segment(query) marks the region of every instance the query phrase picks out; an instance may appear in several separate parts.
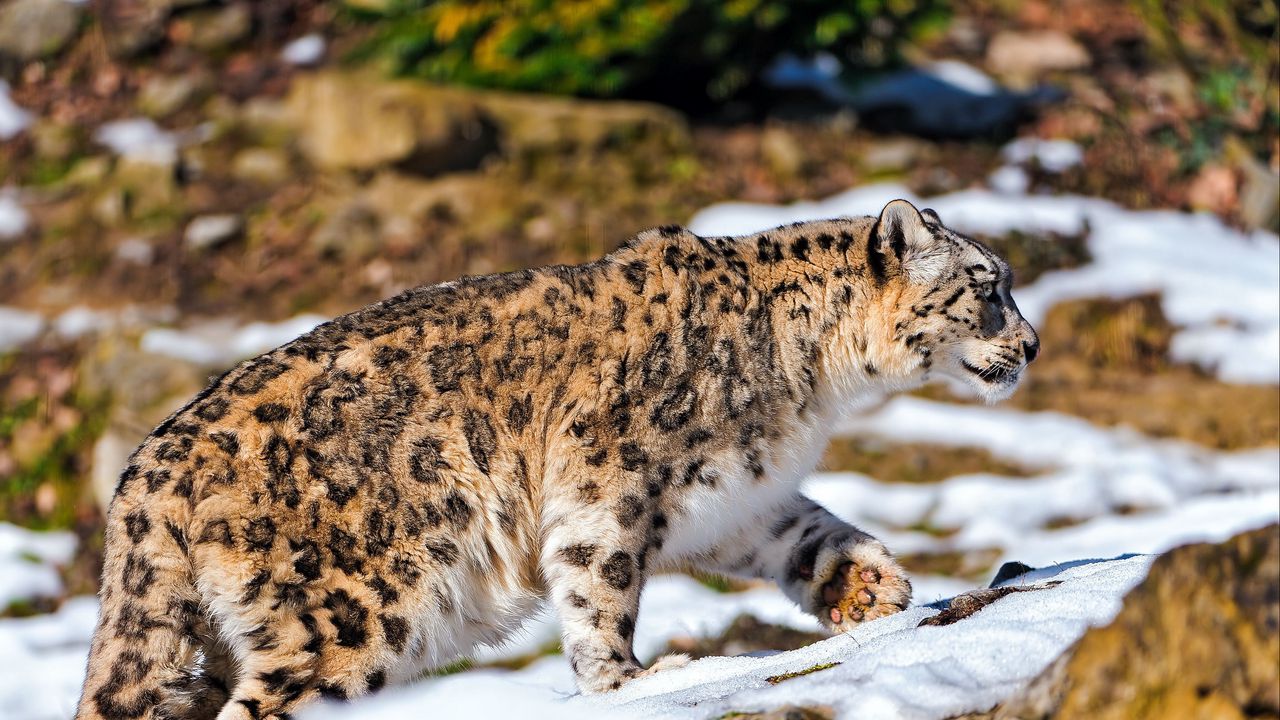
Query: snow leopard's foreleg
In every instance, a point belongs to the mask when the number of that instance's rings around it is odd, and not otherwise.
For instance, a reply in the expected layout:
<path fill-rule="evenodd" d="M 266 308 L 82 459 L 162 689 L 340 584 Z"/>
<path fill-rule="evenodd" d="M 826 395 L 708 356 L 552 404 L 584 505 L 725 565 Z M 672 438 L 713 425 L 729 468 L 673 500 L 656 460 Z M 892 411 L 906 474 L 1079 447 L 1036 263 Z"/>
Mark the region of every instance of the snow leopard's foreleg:
<path fill-rule="evenodd" d="M 831 631 L 844 632 L 862 622 L 895 613 L 906 608 L 911 600 L 911 585 L 904 571 L 880 541 L 836 517 L 812 500 L 798 494 L 770 521 L 759 522 L 719 544 L 710 561 L 700 563 L 701 569 L 744 577 L 756 577 L 774 580 L 787 596 L 816 617 Z"/>

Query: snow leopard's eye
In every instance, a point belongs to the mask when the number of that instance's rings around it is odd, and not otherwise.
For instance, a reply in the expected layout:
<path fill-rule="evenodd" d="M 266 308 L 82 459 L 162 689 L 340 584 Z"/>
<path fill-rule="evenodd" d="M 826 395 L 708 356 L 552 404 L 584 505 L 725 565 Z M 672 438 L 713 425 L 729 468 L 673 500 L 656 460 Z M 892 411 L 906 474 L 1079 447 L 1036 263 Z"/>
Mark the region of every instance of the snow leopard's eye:
<path fill-rule="evenodd" d="M 996 291 L 996 283 L 989 281 L 981 284 L 978 289 L 982 297 L 992 304 L 999 304 L 999 297 Z"/>

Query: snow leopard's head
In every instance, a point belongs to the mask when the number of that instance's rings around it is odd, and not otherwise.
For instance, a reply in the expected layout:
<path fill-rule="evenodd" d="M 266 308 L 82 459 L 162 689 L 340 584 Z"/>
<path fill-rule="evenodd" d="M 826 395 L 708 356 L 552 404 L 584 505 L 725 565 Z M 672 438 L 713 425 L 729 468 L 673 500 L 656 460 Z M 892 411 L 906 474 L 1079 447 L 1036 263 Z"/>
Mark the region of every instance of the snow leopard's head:
<path fill-rule="evenodd" d="M 904 199 L 888 203 L 871 228 L 868 240 L 868 270 L 886 290 L 882 301 L 892 321 L 894 343 L 906 348 L 914 376 L 923 381 L 939 375 L 970 385 L 988 403 L 1004 399 L 1013 393 L 1025 367 L 1039 355 L 1039 341 L 1036 331 L 1021 314 L 1011 294 L 1012 273 L 1006 261 L 980 242 L 945 227 L 933 210 L 919 210 Z"/>

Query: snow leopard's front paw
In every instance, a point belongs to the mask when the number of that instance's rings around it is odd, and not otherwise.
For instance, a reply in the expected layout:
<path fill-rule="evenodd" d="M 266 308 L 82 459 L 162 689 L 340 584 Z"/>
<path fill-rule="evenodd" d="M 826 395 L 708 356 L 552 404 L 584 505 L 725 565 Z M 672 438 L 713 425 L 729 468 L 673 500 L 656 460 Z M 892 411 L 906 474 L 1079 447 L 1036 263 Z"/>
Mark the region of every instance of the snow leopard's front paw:
<path fill-rule="evenodd" d="M 826 571 L 816 574 L 812 584 L 814 613 L 826 628 L 834 632 L 847 632 L 860 623 L 893 614 L 906 609 L 911 599 L 912 589 L 905 572 L 878 541 L 863 542 L 820 556 L 818 565 Z"/>

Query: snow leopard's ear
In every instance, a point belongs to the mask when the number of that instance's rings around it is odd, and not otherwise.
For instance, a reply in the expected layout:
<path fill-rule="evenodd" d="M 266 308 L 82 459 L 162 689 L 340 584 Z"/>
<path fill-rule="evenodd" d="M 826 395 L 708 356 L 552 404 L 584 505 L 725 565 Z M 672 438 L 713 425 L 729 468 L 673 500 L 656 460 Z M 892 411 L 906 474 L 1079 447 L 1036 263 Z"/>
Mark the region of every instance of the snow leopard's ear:
<path fill-rule="evenodd" d="M 925 283 L 936 279 L 948 261 L 944 243 L 939 241 L 930 227 L 938 217 L 932 210 L 926 211 L 932 216 L 929 222 L 915 206 L 902 198 L 890 202 L 884 207 L 872 230 L 869 240 L 868 257 L 872 271 L 879 277 L 887 277 L 898 272 L 905 273 L 912 282 Z"/>
<path fill-rule="evenodd" d="M 921 215 L 927 223 L 937 225 L 942 225 L 942 221 L 936 211 L 931 208 L 920 209 Z"/>

